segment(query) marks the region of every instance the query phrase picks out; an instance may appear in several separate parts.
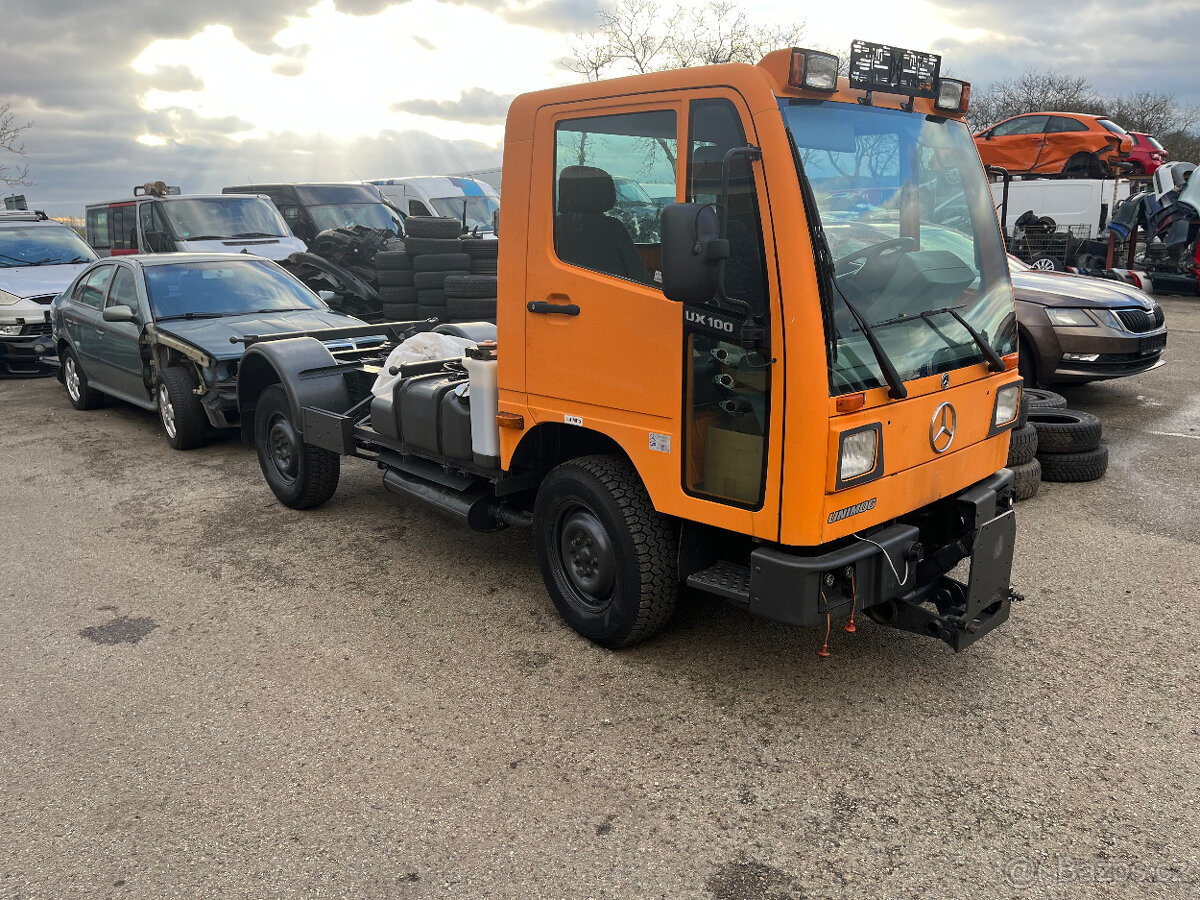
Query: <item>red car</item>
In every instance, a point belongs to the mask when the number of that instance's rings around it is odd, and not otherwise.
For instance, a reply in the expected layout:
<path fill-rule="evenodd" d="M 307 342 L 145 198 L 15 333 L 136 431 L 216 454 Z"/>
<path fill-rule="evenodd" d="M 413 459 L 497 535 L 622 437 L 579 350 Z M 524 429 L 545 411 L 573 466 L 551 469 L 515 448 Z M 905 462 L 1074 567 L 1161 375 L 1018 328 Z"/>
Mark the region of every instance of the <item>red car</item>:
<path fill-rule="evenodd" d="M 1132 166 L 1132 174 L 1140 174 L 1151 175 L 1162 164 L 1167 161 L 1168 157 L 1167 151 L 1155 137 L 1144 133 L 1130 132 L 1133 142 L 1133 146 L 1129 153 L 1128 161 Z"/>
<path fill-rule="evenodd" d="M 1014 174 L 1062 175 L 1066 177 L 1096 178 L 1109 175 L 1114 163 L 1125 158 L 1134 145 L 1132 139 L 1126 131 L 1107 117 L 1073 113 L 1039 112 L 1012 117 L 976 134 L 975 141 L 984 165 L 1001 167 Z"/>

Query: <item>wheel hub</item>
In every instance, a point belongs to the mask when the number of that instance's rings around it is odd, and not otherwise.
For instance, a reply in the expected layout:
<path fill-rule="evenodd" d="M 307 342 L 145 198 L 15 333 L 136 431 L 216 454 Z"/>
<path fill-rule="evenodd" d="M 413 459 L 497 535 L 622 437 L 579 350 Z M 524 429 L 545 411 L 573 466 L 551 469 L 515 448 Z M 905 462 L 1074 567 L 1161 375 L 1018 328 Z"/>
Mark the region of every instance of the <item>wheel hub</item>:
<path fill-rule="evenodd" d="M 599 520 L 590 510 L 578 508 L 567 513 L 561 521 L 560 554 L 563 569 L 571 583 L 589 604 L 599 605 L 605 602 L 611 594 L 616 579 L 616 561 L 615 552 L 607 533 Z"/>
<path fill-rule="evenodd" d="M 176 426 L 173 407 L 168 389 L 165 384 L 159 386 L 158 395 L 158 400 L 160 415 L 164 429 L 169 437 L 173 439 L 176 437 Z"/>
<path fill-rule="evenodd" d="M 268 444 L 272 462 L 277 472 L 289 479 L 295 479 L 298 465 L 298 454 L 296 453 L 295 436 L 289 422 L 282 418 L 276 418 L 271 424 L 268 436 Z"/>
<path fill-rule="evenodd" d="M 65 383 L 69 396 L 72 400 L 78 401 L 80 396 L 80 380 L 78 371 L 73 357 L 69 356 L 65 359 L 64 372 L 64 377 Z"/>

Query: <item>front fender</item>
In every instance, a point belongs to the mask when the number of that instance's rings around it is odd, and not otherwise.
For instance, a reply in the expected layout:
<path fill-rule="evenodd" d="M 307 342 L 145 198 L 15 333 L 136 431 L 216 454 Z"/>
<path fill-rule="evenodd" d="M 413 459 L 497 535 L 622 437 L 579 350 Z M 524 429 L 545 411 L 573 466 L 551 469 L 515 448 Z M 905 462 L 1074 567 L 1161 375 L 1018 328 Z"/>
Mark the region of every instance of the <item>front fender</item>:
<path fill-rule="evenodd" d="M 325 369 L 336 364 L 333 356 L 323 343 L 312 337 L 301 337 L 275 341 L 266 341 L 254 344 L 244 352 L 238 367 L 237 396 L 243 441 L 252 442 L 254 433 L 254 414 L 262 391 L 274 384 L 281 384 L 288 396 L 293 413 L 293 423 L 298 432 L 302 430 L 302 408 L 309 406 L 335 411 L 344 411 L 352 405 L 351 394 L 342 372 Z"/>

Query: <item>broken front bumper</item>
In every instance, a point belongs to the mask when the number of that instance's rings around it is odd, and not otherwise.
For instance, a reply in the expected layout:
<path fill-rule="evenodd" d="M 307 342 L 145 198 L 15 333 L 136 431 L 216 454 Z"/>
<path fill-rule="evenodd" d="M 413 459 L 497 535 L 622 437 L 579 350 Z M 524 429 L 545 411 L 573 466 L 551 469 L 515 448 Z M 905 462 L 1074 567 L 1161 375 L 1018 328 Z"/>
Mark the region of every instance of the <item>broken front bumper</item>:
<path fill-rule="evenodd" d="M 824 625 L 828 617 L 848 616 L 852 610 L 861 611 L 878 623 L 943 640 L 958 652 L 1007 620 L 1014 595 L 1010 583 L 1015 541 L 1013 473 L 1005 469 L 957 494 L 825 552 L 804 553 L 801 549 L 776 546 L 759 547 L 750 554 L 749 569 L 722 564 L 688 578 L 688 583 L 744 605 L 751 613 L 786 623 L 809 627 Z M 969 558 L 971 571 L 965 584 L 947 574 Z"/>
<path fill-rule="evenodd" d="M 26 377 L 47 375 L 54 371 L 54 363 L 56 355 L 54 340 L 50 333 L 30 335 L 0 335 L 0 375 Z"/>

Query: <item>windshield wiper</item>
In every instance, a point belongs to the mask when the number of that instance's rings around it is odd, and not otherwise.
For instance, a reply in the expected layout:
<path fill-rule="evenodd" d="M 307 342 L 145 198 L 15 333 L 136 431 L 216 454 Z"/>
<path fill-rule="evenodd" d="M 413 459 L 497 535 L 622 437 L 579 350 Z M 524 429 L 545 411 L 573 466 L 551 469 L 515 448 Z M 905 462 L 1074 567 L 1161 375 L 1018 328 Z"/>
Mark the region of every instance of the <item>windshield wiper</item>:
<path fill-rule="evenodd" d="M 228 240 L 229 236 L 219 235 L 190 235 L 181 239 L 187 241 L 216 240 Z"/>
<path fill-rule="evenodd" d="M 893 363 L 879 341 L 872 327 L 845 294 L 834 277 L 833 282 L 835 288 L 848 309 L 859 324 L 860 328 L 879 364 L 882 372 L 889 386 L 889 397 L 896 399 L 905 399 L 908 395 L 907 389 Z"/>
<path fill-rule="evenodd" d="M 311 307 L 301 307 L 299 308 L 272 308 L 255 310 L 253 314 L 260 314 L 277 313 L 301 311 L 318 311 Z"/>
<path fill-rule="evenodd" d="M 927 320 L 938 315 L 949 314 L 964 327 L 987 360 L 990 370 L 996 372 L 1005 371 L 1006 366 L 1004 361 L 995 350 L 969 322 L 958 312 L 959 307 L 943 307 L 907 315 L 902 315 L 877 323 L 875 327 L 884 327 L 902 321 L 918 318 Z"/>
<path fill-rule="evenodd" d="M 283 236 L 281 235 L 263 232 L 246 232 L 242 233 L 236 233 L 231 236 L 234 238 L 258 238 L 281 237 Z"/>
<path fill-rule="evenodd" d="M 208 319 L 224 317 L 227 314 L 210 312 L 190 312 L 186 313 L 165 316 L 157 316 L 155 321 L 160 322 L 174 320 L 181 320 Z"/>
<path fill-rule="evenodd" d="M 50 257 L 40 260 L 32 261 L 10 256 L 6 254 L 0 254 L 6 259 L 11 260 L 18 265 L 13 267 L 28 266 L 39 266 L 54 261 L 56 257 Z"/>

